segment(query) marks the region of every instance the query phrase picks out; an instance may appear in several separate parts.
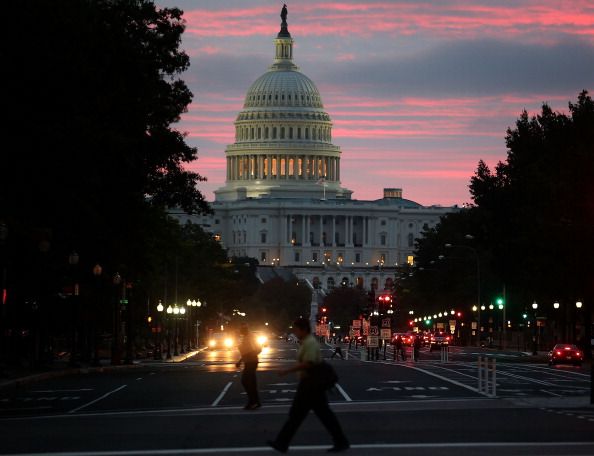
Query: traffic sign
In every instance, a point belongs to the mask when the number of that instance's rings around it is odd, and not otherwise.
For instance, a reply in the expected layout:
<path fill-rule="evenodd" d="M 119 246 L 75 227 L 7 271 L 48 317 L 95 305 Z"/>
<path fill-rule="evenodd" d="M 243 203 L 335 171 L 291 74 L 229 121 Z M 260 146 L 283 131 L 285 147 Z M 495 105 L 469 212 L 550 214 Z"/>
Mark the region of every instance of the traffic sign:
<path fill-rule="evenodd" d="M 380 338 L 384 340 L 388 340 L 391 339 L 391 329 L 382 328 L 380 332 Z"/>
<path fill-rule="evenodd" d="M 378 326 L 370 326 L 369 336 L 379 336 L 379 330 Z"/>
<path fill-rule="evenodd" d="M 391 319 L 389 318 L 386 318 L 382 319 L 382 328 L 391 328 Z"/>
<path fill-rule="evenodd" d="M 358 320 L 353 320 L 352 325 L 353 328 L 357 329 L 361 328 L 361 320 L 357 319 Z"/>
<path fill-rule="evenodd" d="M 371 335 L 367 337 L 368 347 L 372 348 L 376 348 L 379 347 L 379 341 L 378 336 L 371 336 Z"/>
<path fill-rule="evenodd" d="M 120 304 L 128 304 L 128 300 L 126 299 L 121 299 L 120 302 Z"/>

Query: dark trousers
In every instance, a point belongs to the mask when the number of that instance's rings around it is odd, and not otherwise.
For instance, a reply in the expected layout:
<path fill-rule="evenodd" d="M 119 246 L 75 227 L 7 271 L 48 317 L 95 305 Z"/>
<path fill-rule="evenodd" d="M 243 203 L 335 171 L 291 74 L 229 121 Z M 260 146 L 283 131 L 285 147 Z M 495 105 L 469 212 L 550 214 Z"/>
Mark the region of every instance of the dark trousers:
<path fill-rule="evenodd" d="M 257 388 L 256 371 L 258 363 L 256 362 L 248 362 L 244 364 L 244 368 L 242 373 L 241 382 L 247 394 L 248 398 L 248 405 L 259 404 L 260 402 Z"/>
<path fill-rule="evenodd" d="M 344 359 L 344 357 L 342 352 L 342 348 L 340 347 L 336 347 L 333 354 L 332 353 L 331 359 L 333 359 L 337 354 L 342 358 L 340 359 Z"/>
<path fill-rule="evenodd" d="M 349 443 L 336 417 L 330 408 L 325 391 L 308 387 L 307 383 L 302 380 L 299 385 L 291 407 L 289 413 L 289 417 L 276 438 L 276 443 L 283 448 L 288 448 L 290 442 L 299 427 L 308 414 L 311 409 L 314 412 L 331 435 L 335 446 L 341 446 Z"/>

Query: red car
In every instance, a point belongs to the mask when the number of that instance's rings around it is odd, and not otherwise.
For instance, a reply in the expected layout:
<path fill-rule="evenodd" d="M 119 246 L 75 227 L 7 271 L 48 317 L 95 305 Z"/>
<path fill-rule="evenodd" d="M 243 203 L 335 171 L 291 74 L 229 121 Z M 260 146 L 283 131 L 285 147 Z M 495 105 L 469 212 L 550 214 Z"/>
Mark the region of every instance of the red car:
<path fill-rule="evenodd" d="M 583 353 L 576 345 L 566 344 L 557 344 L 549 353 L 549 365 L 552 365 L 560 363 L 569 364 L 573 364 L 581 366 L 583 359 Z"/>

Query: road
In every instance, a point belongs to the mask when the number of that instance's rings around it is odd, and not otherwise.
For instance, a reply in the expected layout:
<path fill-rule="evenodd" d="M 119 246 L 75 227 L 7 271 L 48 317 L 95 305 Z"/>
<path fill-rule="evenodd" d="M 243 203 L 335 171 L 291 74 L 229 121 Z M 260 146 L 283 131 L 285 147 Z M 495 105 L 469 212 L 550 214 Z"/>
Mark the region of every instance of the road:
<path fill-rule="evenodd" d="M 258 378 L 263 407 L 256 411 L 243 411 L 246 400 L 235 364 L 238 354 L 234 351 L 203 351 L 181 363 L 146 362 L 120 369 L 49 379 L 15 389 L 0 390 L 0 454 L 142 455 L 207 454 L 274 454 L 263 442 L 273 438 L 285 419 L 296 385 L 296 377 L 278 377 L 277 371 L 293 362 L 297 345 L 275 340 L 261 355 Z M 348 360 L 331 359 L 340 377 L 339 387 L 329 395 L 332 405 L 353 445 L 351 454 L 404 454 L 427 455 L 439 451 L 440 456 L 460 453 L 488 455 L 529 454 L 594 454 L 594 408 L 589 406 L 589 376 L 585 369 L 569 366 L 548 367 L 521 353 L 487 353 L 497 360 L 497 398 L 487 397 L 477 391 L 476 357 L 487 352 L 471 348 L 450 347 L 449 363 L 440 363 L 440 353 L 422 350 L 420 362 L 393 362 L 390 350 L 385 361 L 361 361 L 354 350 Z M 291 450 L 304 454 L 323 454 L 332 442 L 313 414 L 298 432 Z M 331 356 L 330 347 L 325 347 L 325 356 Z"/>

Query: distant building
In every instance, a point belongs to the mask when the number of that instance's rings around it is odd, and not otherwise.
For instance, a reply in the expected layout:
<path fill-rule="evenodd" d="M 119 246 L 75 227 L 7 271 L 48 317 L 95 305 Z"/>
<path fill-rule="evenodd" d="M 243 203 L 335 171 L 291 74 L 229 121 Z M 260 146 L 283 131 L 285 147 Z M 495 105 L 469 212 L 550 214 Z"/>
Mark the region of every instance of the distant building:
<path fill-rule="evenodd" d="M 383 289 L 392 283 L 395 265 L 414 262 L 413 253 L 415 240 L 425 227 L 434 227 L 442 216 L 458 207 L 424 206 L 404 198 L 401 188 L 384 189 L 383 198 L 371 201 L 352 200 L 352 191 L 342 187 L 340 177 L 340 148 L 332 143 L 332 122 L 322 103 L 322 99 L 315 85 L 293 62 L 293 40 L 284 21 L 275 41 L 275 54 L 273 64 L 248 90 L 243 107 L 235 122 L 235 142 L 226 148 L 226 184 L 215 192 L 214 216 L 189 217 L 218 238 L 231 256 L 256 258 L 262 266 L 287 267 L 299 278 L 307 281 L 312 287 L 329 289 L 340 284 Z M 259 268 L 263 280 L 276 274 Z"/>

